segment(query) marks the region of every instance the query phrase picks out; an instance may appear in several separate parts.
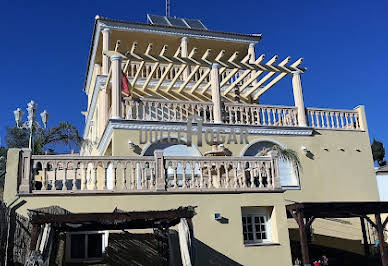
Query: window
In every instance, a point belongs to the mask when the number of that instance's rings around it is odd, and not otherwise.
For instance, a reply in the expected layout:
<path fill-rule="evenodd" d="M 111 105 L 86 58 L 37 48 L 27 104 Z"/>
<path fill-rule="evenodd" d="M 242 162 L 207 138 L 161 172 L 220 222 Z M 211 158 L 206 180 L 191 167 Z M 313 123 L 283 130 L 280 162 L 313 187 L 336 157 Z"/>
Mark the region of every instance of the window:
<path fill-rule="evenodd" d="M 107 233 L 103 232 L 78 232 L 74 233 L 67 233 L 66 250 L 66 260 L 69 262 L 79 262 L 87 260 L 98 260 L 102 259 L 104 252 L 108 242 L 108 237 Z"/>
<path fill-rule="evenodd" d="M 269 242 L 269 236 L 267 223 L 267 219 L 265 215 L 255 214 L 246 214 L 242 216 L 243 231 L 244 241 L 245 244 L 254 243 L 258 243 Z"/>
<path fill-rule="evenodd" d="M 279 159 L 278 162 L 278 167 L 281 187 L 285 188 L 290 189 L 294 188 L 295 189 L 299 188 L 299 184 L 298 169 L 296 169 L 292 163 Z M 247 148 L 243 155 L 246 156 L 265 156 L 264 151 L 268 149 L 274 145 L 274 143 L 270 141 L 262 140 L 264 141 L 259 141 L 253 144 Z"/>
<path fill-rule="evenodd" d="M 251 207 L 242 207 L 242 229 L 243 241 L 245 245 L 254 244 L 259 244 L 272 243 L 277 241 L 277 232 L 270 229 L 276 227 L 271 218 L 273 213 L 274 208 L 271 206 L 263 207 L 257 207 L 253 206 Z"/>

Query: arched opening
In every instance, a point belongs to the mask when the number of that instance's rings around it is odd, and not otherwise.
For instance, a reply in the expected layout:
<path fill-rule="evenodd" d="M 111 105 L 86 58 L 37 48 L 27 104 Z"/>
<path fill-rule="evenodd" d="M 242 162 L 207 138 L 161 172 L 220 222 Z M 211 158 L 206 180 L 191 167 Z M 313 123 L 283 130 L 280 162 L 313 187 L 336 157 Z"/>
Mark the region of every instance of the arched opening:
<path fill-rule="evenodd" d="M 187 146 L 183 140 L 179 141 L 175 138 L 176 139 L 170 139 L 167 143 L 167 139 L 157 142 L 151 144 L 146 148 L 144 149 L 143 156 L 153 156 L 156 149 L 157 150 L 163 150 L 163 156 L 176 156 L 195 157 L 199 157 L 203 155 L 200 152 L 197 147 L 193 146 Z M 175 184 L 174 177 L 176 180 L 177 186 L 183 186 L 182 180 L 186 180 L 186 182 L 189 182 L 191 178 L 192 178 L 199 174 L 199 167 L 197 163 L 191 164 L 187 162 L 182 161 L 176 164 L 178 165 L 167 165 L 166 168 L 167 180 L 168 186 L 172 187 L 176 185 Z"/>
<path fill-rule="evenodd" d="M 278 158 L 278 166 L 280 179 L 280 183 L 283 188 L 299 188 L 299 181 L 298 170 L 296 166 L 294 166 L 292 162 L 286 161 Z M 267 156 L 266 151 L 274 145 L 276 144 L 283 147 L 285 146 L 281 144 L 270 140 L 259 140 L 249 145 L 243 152 L 242 156 Z"/>

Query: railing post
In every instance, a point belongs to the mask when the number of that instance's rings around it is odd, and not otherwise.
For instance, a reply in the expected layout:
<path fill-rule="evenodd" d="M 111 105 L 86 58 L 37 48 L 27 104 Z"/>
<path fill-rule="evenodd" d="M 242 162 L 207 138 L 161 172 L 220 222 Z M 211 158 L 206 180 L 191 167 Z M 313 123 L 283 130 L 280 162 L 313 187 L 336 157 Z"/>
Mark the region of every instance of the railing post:
<path fill-rule="evenodd" d="M 159 191 L 164 191 L 166 190 L 165 171 L 164 162 L 163 151 L 161 150 L 156 150 L 154 151 L 155 165 L 156 185 L 156 190 Z"/>
<path fill-rule="evenodd" d="M 304 103 L 303 94 L 300 76 L 301 72 L 300 71 L 296 71 L 292 73 L 292 82 L 294 98 L 295 106 L 297 107 L 298 115 L 298 125 L 303 127 L 307 126 L 306 112 Z"/>
<path fill-rule="evenodd" d="M 368 131 L 367 120 L 366 121 L 365 107 L 364 105 L 360 105 L 353 109 L 356 110 L 358 113 L 358 121 L 360 129 L 364 131 Z"/>
<path fill-rule="evenodd" d="M 31 173 L 31 151 L 32 150 L 23 148 L 22 150 L 21 150 L 19 163 L 20 163 L 19 168 L 19 172 L 21 183 L 20 181 L 19 192 L 22 193 L 30 193 L 31 191 L 31 179 L 30 181 Z"/>
<path fill-rule="evenodd" d="M 120 114 L 121 114 L 120 110 L 121 104 L 120 100 L 121 94 L 120 96 L 121 90 L 121 74 L 122 76 L 121 69 L 121 56 L 117 55 L 113 55 L 115 56 L 111 56 L 112 66 L 112 110 L 112 114 L 111 115 L 113 119 L 120 119 Z"/>
<path fill-rule="evenodd" d="M 213 111 L 214 123 L 222 123 L 221 113 L 221 95 L 220 90 L 219 73 L 219 69 L 220 65 L 216 63 L 213 63 L 211 67 L 210 79 L 211 85 L 212 97 L 213 107 Z"/>
<path fill-rule="evenodd" d="M 271 154 L 272 165 L 274 170 L 273 171 L 273 189 L 281 189 L 280 178 L 279 173 L 278 162 L 277 158 L 272 155 Z"/>

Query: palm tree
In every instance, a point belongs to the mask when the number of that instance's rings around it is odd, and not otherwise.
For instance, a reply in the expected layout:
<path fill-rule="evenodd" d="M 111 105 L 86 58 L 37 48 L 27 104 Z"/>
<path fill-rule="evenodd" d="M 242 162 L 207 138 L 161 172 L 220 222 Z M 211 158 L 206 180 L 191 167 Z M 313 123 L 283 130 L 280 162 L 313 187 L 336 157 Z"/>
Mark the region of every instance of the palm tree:
<path fill-rule="evenodd" d="M 263 150 L 262 155 L 268 155 L 272 153 L 274 156 L 280 159 L 288 162 L 292 164 L 298 169 L 302 170 L 302 166 L 298 155 L 294 150 L 290 149 L 284 148 L 277 144 L 275 144 L 270 147 Z"/>
<path fill-rule="evenodd" d="M 57 145 L 62 145 L 70 149 L 74 149 L 78 150 L 82 144 L 83 140 L 78 131 L 77 128 L 66 121 L 67 122 L 61 122 L 56 126 L 48 129 L 44 129 L 40 127 L 35 127 L 33 135 L 33 154 L 42 154 L 46 152 L 54 153 L 55 149 Z M 8 148 L 19 148 L 28 147 L 28 140 L 29 135 L 28 130 L 23 128 L 19 128 L 15 126 L 11 128 L 7 128 L 7 134 L 5 138 Z"/>

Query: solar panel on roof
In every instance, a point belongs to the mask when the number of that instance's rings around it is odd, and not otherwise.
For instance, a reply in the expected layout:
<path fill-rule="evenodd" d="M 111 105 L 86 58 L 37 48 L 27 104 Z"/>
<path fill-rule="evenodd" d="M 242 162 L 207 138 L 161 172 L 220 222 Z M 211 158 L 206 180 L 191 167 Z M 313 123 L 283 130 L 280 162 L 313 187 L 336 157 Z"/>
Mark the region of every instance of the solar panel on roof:
<path fill-rule="evenodd" d="M 147 17 L 151 24 L 162 25 L 167 26 L 171 26 L 167 20 L 168 19 L 164 16 L 160 16 L 147 14 Z"/>
<path fill-rule="evenodd" d="M 168 17 L 170 18 L 167 18 L 173 27 L 174 26 L 179 27 L 188 28 L 187 24 L 182 20 L 184 19 L 176 18 Z"/>
<path fill-rule="evenodd" d="M 202 23 L 200 20 L 190 19 L 185 19 L 185 22 L 191 27 L 189 28 L 198 29 L 202 29 L 207 30 L 207 29 Z"/>
<path fill-rule="evenodd" d="M 168 17 L 164 16 L 154 15 L 147 14 L 147 18 L 150 23 L 150 24 L 167 26 L 171 26 L 184 28 L 195 29 L 207 30 L 207 29 L 200 20 L 196 19 L 185 19 L 173 17 Z"/>

